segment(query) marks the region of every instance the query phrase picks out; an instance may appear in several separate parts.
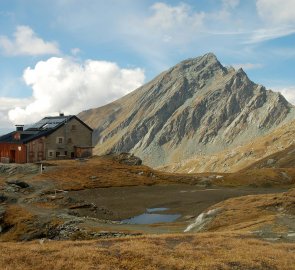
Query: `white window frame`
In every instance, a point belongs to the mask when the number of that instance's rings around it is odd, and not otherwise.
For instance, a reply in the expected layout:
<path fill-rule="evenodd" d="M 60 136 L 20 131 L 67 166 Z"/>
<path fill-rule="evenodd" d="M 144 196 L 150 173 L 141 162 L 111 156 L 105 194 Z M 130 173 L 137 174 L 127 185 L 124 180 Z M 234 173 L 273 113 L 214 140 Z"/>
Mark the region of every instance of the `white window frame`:
<path fill-rule="evenodd" d="M 48 158 L 51 159 L 52 158 L 53 159 L 55 155 L 55 151 L 53 150 L 48 150 Z M 52 154 L 52 155 L 51 156 L 51 154 Z"/>

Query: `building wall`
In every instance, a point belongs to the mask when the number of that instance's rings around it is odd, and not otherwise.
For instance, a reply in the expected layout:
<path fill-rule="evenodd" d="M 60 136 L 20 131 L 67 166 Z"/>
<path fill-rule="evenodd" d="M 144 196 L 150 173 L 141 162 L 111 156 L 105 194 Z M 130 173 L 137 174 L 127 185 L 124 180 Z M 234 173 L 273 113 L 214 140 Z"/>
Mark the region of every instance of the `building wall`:
<path fill-rule="evenodd" d="M 53 159 L 72 158 L 76 157 L 75 147 L 92 147 L 92 131 L 85 126 L 74 118 L 46 137 L 45 144 L 45 153 L 46 159 Z"/>
<path fill-rule="evenodd" d="M 26 146 L 22 144 L 12 143 L 0 143 L 0 162 L 6 162 L 4 163 L 10 162 L 21 163 L 25 163 L 27 162 L 26 155 Z"/>
<path fill-rule="evenodd" d="M 37 162 L 45 159 L 46 158 L 45 151 L 45 137 L 41 137 L 26 144 L 27 148 L 27 161 L 30 163 Z"/>
<path fill-rule="evenodd" d="M 91 156 L 92 156 L 92 147 L 75 147 L 75 157 L 80 158 L 85 158 Z"/>

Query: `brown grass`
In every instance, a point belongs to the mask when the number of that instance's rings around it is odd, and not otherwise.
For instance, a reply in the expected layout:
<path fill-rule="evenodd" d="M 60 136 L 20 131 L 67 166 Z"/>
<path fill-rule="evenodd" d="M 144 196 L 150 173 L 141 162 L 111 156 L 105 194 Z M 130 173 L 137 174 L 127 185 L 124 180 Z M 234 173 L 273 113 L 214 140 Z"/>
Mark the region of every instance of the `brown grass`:
<path fill-rule="evenodd" d="M 239 231 L 243 230 L 248 231 L 252 230 L 267 224 L 274 224 L 279 209 L 285 213 L 295 214 L 294 204 L 295 206 L 295 189 L 292 189 L 286 193 L 259 195 L 250 195 L 236 198 L 232 198 L 212 206 L 211 208 L 222 208 L 222 213 L 218 215 L 209 225 L 206 229 L 209 231 Z"/>
<path fill-rule="evenodd" d="M 53 241 L 45 242 L 42 246 L 38 241 L 23 243 L 0 243 L 0 249 L 4 251 L 0 253 L 0 269 L 12 270 L 25 269 L 79 269 L 83 270 L 90 269 L 200 269 L 204 270 L 221 269 L 253 269 L 260 270 L 271 269 L 290 270 L 295 269 L 295 244 L 274 244 L 251 238 L 249 235 L 236 234 L 230 233 L 203 233 L 196 235 L 172 235 L 140 237 L 136 238 L 115 239 L 95 241 L 59 242 Z"/>
<path fill-rule="evenodd" d="M 67 190 L 80 190 L 88 188 L 117 187 L 147 185 L 183 183 L 181 184 L 197 184 L 205 177 L 212 175 L 214 173 L 186 174 L 170 173 L 158 171 L 146 166 L 131 166 L 125 165 L 105 156 L 100 157 L 94 157 L 85 162 L 81 162 L 73 160 L 55 161 L 49 162 L 50 165 L 42 175 L 39 174 L 32 177 L 33 181 L 46 181 L 54 183 L 55 188 Z M 261 169 L 252 169 L 229 174 L 218 174 L 224 177 L 213 181 L 213 184 L 220 186 L 226 186 L 235 187 L 242 186 L 265 187 L 277 186 L 286 187 L 292 187 L 295 183 L 295 168 L 280 169 L 272 168 L 263 168 Z"/>
<path fill-rule="evenodd" d="M 281 151 L 279 151 L 260 160 L 256 162 L 245 168 L 245 170 L 251 169 L 264 168 L 273 168 L 271 167 L 280 168 L 294 168 L 295 166 L 295 145 L 291 145 L 291 146 Z"/>
<path fill-rule="evenodd" d="M 79 190 L 87 188 L 112 187 L 147 185 L 189 182 L 195 181 L 194 175 L 177 174 L 163 173 L 152 169 L 146 166 L 131 166 L 122 164 L 108 157 L 94 157 L 85 162 L 80 162 L 75 160 L 53 161 L 48 163 L 54 166 L 50 166 L 41 176 L 40 174 L 33 177 L 34 180 L 45 180 L 54 181 L 56 188 L 68 190 Z"/>
<path fill-rule="evenodd" d="M 278 168 L 262 168 L 260 169 L 251 169 L 229 174 L 220 174 L 225 177 L 215 180 L 214 183 L 219 186 L 229 186 L 234 187 L 241 186 L 264 187 L 280 186 L 281 187 L 290 187 L 294 186 L 295 182 L 295 168 L 288 168 L 284 169 Z"/>
<path fill-rule="evenodd" d="M 1 236 L 1 240 L 4 241 L 14 240 L 18 239 L 26 233 L 29 229 L 29 225 L 32 221 L 33 223 L 34 215 L 28 211 L 24 208 L 18 205 L 8 205 L 4 216 L 4 220 L 6 227 L 12 227 L 6 233 Z"/>
<path fill-rule="evenodd" d="M 95 188 L 134 186 L 164 184 L 190 184 L 195 185 L 200 183 L 204 178 L 216 175 L 224 176 L 223 178 L 215 179 L 212 183 L 218 186 L 236 187 L 241 186 L 264 187 L 280 186 L 281 187 L 292 187 L 295 183 L 295 168 L 253 168 L 233 173 L 200 173 L 196 174 L 176 173 L 171 173 L 155 170 L 147 166 L 131 166 L 119 163 L 111 157 L 105 156 L 96 156 L 85 162 L 71 160 L 51 161 L 47 163 L 45 172 L 36 174 L 18 177 L 30 183 L 37 182 L 52 183 L 55 189 L 72 190 L 79 190 Z M 0 177 L 0 188 L 4 183 L 4 179 Z"/>

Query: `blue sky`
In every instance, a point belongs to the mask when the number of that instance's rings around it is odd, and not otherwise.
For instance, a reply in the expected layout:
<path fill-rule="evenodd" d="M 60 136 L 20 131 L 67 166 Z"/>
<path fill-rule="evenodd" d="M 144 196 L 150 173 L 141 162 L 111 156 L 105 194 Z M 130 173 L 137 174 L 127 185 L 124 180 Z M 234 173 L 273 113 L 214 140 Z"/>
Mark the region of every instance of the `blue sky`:
<path fill-rule="evenodd" d="M 162 71 L 183 60 L 211 52 L 215 53 L 223 65 L 231 65 L 236 68 L 243 67 L 252 80 L 274 90 L 282 92 L 290 102 L 295 103 L 295 0 L 185 0 L 181 1 L 121 0 L 2 0 L 0 4 L 0 130 L 10 128 L 15 124 L 29 123 L 43 116 L 57 113 L 61 111 L 72 114 L 91 107 L 98 107 L 122 96 L 148 81 Z"/>

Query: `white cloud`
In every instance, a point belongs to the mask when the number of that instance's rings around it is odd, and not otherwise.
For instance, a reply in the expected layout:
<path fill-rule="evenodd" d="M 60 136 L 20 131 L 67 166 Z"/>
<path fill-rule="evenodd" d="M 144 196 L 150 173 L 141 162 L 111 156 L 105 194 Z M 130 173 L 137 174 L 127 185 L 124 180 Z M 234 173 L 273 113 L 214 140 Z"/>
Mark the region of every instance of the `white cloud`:
<path fill-rule="evenodd" d="M 242 68 L 244 70 L 258 69 L 263 67 L 263 65 L 259 63 L 244 63 L 240 64 L 233 64 L 232 66 L 236 69 Z"/>
<path fill-rule="evenodd" d="M 239 5 L 240 1 L 241 0 L 222 0 L 222 8 L 217 12 L 210 15 L 210 18 L 214 20 L 218 20 L 225 21 L 229 19 L 232 13 L 233 9 L 234 9 Z"/>
<path fill-rule="evenodd" d="M 266 26 L 253 32 L 249 39 L 246 43 L 250 44 L 253 43 L 257 43 L 265 41 L 279 38 L 291 35 L 295 33 L 295 0 L 285 0 L 281 1 L 275 0 L 256 0 L 256 6 L 258 15 Z"/>
<path fill-rule="evenodd" d="M 141 30 L 135 30 L 136 38 L 141 34 L 144 35 L 142 48 L 149 53 L 149 49 L 156 41 L 158 48 L 154 48 L 153 51 L 157 50 L 163 52 L 163 50 L 167 50 L 168 46 L 172 47 L 174 45 L 181 49 L 180 45 L 187 48 L 187 45 L 194 44 L 201 46 L 198 42 L 204 40 L 212 34 L 221 35 L 225 32 L 230 36 L 239 36 L 242 46 L 246 44 L 252 44 L 287 36 L 295 33 L 295 25 L 290 23 L 295 21 L 295 6 L 284 21 L 286 11 L 288 10 L 288 6 L 293 7 L 295 0 L 286 0 L 282 3 L 276 0 L 257 0 L 257 8 L 261 16 L 267 20 L 269 9 L 274 8 L 273 17 L 277 16 L 275 12 L 278 4 L 281 18 L 276 25 L 270 24 L 266 21 L 265 25 L 255 22 L 256 18 L 253 17 L 253 24 L 245 23 L 242 18 L 237 18 L 235 12 L 240 4 L 240 0 L 221 0 L 221 6 L 214 11 L 197 11 L 193 10 L 192 6 L 182 3 L 175 5 L 171 5 L 161 2 L 159 2 L 151 6 L 152 14 L 143 21 L 145 23 L 136 23 L 134 28 L 138 27 Z M 149 48 L 145 47 L 144 43 L 148 44 Z M 128 26 L 128 30 L 133 29 Z M 247 24 L 251 25 L 248 28 Z"/>
<path fill-rule="evenodd" d="M 205 16 L 205 12 L 193 12 L 190 6 L 181 2 L 179 5 L 173 6 L 160 2 L 158 2 L 151 6 L 153 14 L 145 20 L 144 28 L 147 28 L 153 35 L 159 34 L 162 41 L 167 42 L 185 42 L 189 36 L 194 32 L 198 31 L 202 28 Z"/>
<path fill-rule="evenodd" d="M 23 98 L 25 99 L 19 98 L 14 98 L 0 97 L 0 110 L 2 111 L 6 111 L 10 109 L 15 106 L 24 106 L 30 103 L 32 101 L 28 98 Z"/>
<path fill-rule="evenodd" d="M 271 24 L 294 24 L 295 22 L 295 1 L 293 0 L 285 0 L 281 1 L 275 0 L 257 0 L 256 3 L 257 10 L 260 17 L 265 21 Z"/>
<path fill-rule="evenodd" d="M 215 22 L 229 17 L 233 11 L 239 4 L 241 0 L 222 0 L 222 4 L 220 9 L 215 12 L 194 11 L 190 5 L 182 3 L 174 6 L 161 2 L 156 3 L 150 7 L 153 13 L 151 16 L 146 19 L 146 27 L 149 27 L 153 29 L 153 31 L 159 32 L 160 31 L 164 32 L 167 36 L 169 32 L 180 34 L 188 33 L 190 35 L 195 34 L 199 32 L 207 32 L 206 23 L 209 19 L 210 22 L 214 21 Z"/>
<path fill-rule="evenodd" d="M 245 43 L 246 44 L 252 44 L 261 42 L 278 38 L 290 35 L 295 33 L 295 26 L 284 26 L 282 27 L 275 27 L 271 28 L 259 29 L 255 31 L 252 32 L 249 38 Z"/>
<path fill-rule="evenodd" d="M 16 106 L 24 106 L 28 105 L 31 101 L 30 99 L 12 98 L 0 97 L 0 127 L 5 129 L 9 128 L 13 128 L 13 125 L 11 121 L 9 120 L 8 115 L 9 110 L 10 110 Z"/>
<path fill-rule="evenodd" d="M 295 105 L 295 86 L 291 86 L 291 87 L 280 88 L 275 91 L 279 91 L 288 101 L 294 105 Z"/>
<path fill-rule="evenodd" d="M 9 118 L 15 124 L 25 123 L 24 124 L 33 122 L 44 116 L 56 113 L 62 111 L 68 114 L 76 114 L 83 110 L 103 105 L 116 99 L 124 95 L 142 85 L 145 78 L 143 70 L 138 68 L 130 69 L 125 69 L 121 68 L 115 63 L 103 61 L 88 60 L 80 64 L 71 59 L 53 57 L 45 61 L 38 62 L 34 68 L 27 68 L 24 72 L 23 77 L 26 84 L 32 87 L 33 91 L 30 103 L 26 106 L 18 106 L 8 112 Z"/>
<path fill-rule="evenodd" d="M 192 44 L 199 39 L 205 29 L 204 28 L 206 13 L 201 11 L 195 10 L 189 5 L 183 3 L 173 4 L 169 4 L 161 2 L 158 2 L 151 5 L 147 13 L 135 13 L 126 18 L 121 19 L 120 24 L 116 29 L 118 33 L 117 37 L 121 37 L 121 40 L 135 53 L 136 53 L 145 59 L 147 65 L 155 72 L 160 72 L 172 65 L 174 62 L 172 55 L 182 54 L 184 52 L 189 50 L 189 47 L 192 48 Z"/>
<path fill-rule="evenodd" d="M 182 3 L 177 6 L 171 6 L 164 3 L 159 2 L 154 4 L 151 8 L 154 13 L 147 21 L 148 25 L 166 30 L 186 25 L 186 27 L 198 27 L 203 24 L 204 13 L 192 13 L 190 6 Z"/>
<path fill-rule="evenodd" d="M 0 46 L 5 54 L 13 56 L 20 55 L 44 55 L 49 54 L 56 55 L 60 53 L 58 46 L 56 42 L 47 42 L 37 36 L 31 28 L 27 26 L 17 26 L 16 32 L 13 35 L 15 39 L 10 39 L 6 36 L 0 36 Z"/>

